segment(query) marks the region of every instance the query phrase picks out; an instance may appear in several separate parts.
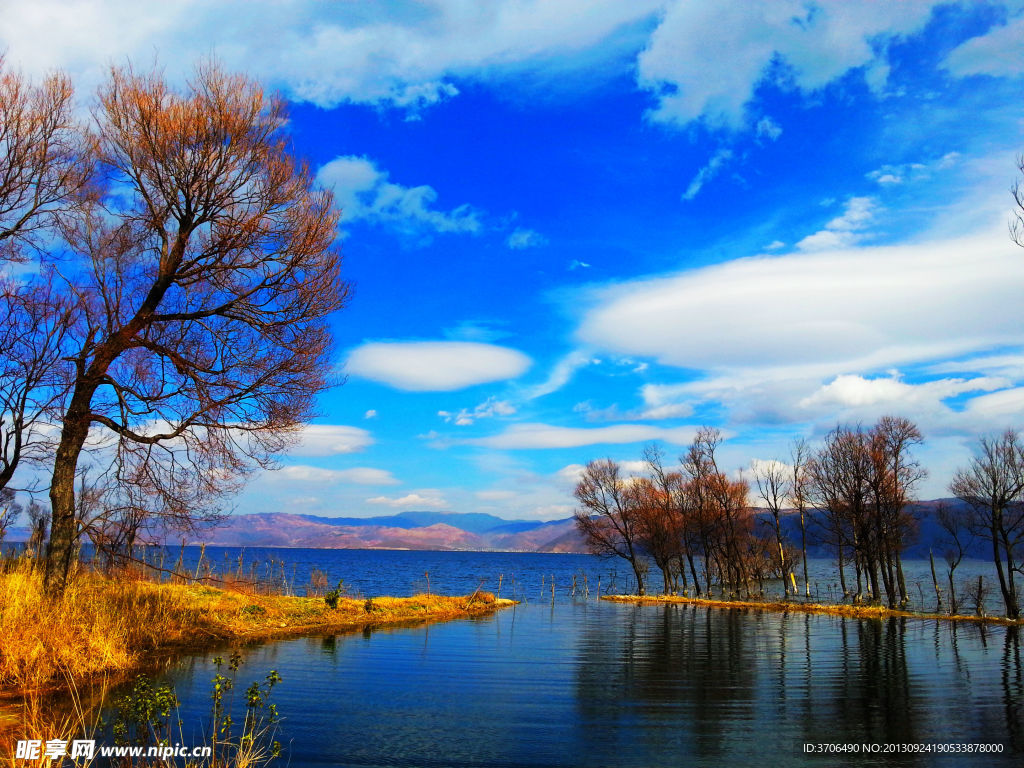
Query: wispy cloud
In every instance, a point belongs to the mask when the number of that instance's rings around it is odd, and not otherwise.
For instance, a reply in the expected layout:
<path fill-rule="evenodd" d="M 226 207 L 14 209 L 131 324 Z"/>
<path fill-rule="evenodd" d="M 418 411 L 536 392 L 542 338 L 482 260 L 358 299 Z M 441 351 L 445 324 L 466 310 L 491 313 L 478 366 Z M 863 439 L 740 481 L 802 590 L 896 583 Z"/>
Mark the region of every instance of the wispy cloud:
<path fill-rule="evenodd" d="M 363 219 L 375 222 L 384 222 L 408 229 L 423 229 L 441 233 L 478 233 L 481 229 L 481 213 L 466 203 L 447 211 L 434 208 L 438 195 L 432 187 L 425 185 L 408 187 L 389 181 L 389 173 L 381 170 L 370 160 L 364 157 L 340 156 L 319 168 L 317 177 L 321 184 L 333 190 L 343 213 L 343 223 Z"/>

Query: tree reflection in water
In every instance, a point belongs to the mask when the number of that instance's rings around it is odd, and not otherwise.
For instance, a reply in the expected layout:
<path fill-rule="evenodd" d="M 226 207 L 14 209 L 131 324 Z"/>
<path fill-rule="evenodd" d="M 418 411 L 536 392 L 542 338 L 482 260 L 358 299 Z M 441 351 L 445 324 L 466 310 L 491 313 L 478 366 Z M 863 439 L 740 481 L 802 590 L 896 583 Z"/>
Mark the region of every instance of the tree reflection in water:
<path fill-rule="evenodd" d="M 803 754 L 804 743 L 897 744 L 974 742 L 1004 744 L 1004 754 L 952 757 L 956 764 L 1016 764 L 1024 750 L 1024 688 L 1019 629 L 897 619 L 874 620 L 673 606 L 624 606 L 615 621 L 583 625 L 576 674 L 578 708 L 587 755 L 629 756 L 628 764 L 663 763 L 666 755 L 677 755 L 689 764 L 738 764 L 741 760 L 770 759 L 781 764 L 816 762 Z M 935 754 L 861 755 L 857 764 L 926 765 L 935 763 Z"/>

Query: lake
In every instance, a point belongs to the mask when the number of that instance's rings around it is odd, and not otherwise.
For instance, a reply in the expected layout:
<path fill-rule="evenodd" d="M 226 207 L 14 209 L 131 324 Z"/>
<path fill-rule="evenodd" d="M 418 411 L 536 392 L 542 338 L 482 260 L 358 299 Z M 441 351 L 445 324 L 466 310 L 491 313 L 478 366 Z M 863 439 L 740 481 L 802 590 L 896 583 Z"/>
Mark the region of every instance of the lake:
<path fill-rule="evenodd" d="M 269 642 L 244 648 L 240 688 L 276 669 L 284 679 L 273 695 L 283 718 L 278 736 L 291 766 L 582 766 L 1019 765 L 1024 757 L 1024 685 L 1020 630 L 921 620 L 845 620 L 828 616 L 607 603 L 596 600 L 594 584 L 624 583 L 624 567 L 583 555 L 361 551 L 277 550 L 266 557 L 325 569 L 365 595 L 420 592 L 428 577 L 434 592 L 465 593 L 482 584 L 495 592 L 500 573 L 504 595 L 525 598 L 527 602 L 485 618 L 360 633 Z M 212 653 L 181 659 L 168 673 L 182 703 L 183 743 L 201 743 L 200 723 L 208 722 Z M 885 753 L 909 745 L 961 744 L 999 744 L 997 754 Z M 807 744 L 849 744 L 856 754 L 805 753 Z M 549 590 L 551 573 L 557 582 L 553 601 Z M 591 597 L 581 592 L 584 573 Z"/>

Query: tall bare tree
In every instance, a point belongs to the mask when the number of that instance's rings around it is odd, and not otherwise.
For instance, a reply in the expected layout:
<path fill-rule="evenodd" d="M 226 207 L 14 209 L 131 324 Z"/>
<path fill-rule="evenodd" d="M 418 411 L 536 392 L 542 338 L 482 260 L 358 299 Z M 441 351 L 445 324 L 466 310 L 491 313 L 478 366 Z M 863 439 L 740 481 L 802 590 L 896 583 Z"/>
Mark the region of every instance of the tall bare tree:
<path fill-rule="evenodd" d="M 981 437 L 977 450 L 968 467 L 957 471 L 950 486 L 954 495 L 968 504 L 973 514 L 966 521 L 974 534 L 990 543 L 999 584 L 1008 617 L 1016 619 L 1021 615 L 1015 575 L 1021 575 L 1024 568 L 1024 451 L 1024 444 L 1014 430 L 1008 430 L 997 438 Z"/>
<path fill-rule="evenodd" d="M 99 92 L 92 137 L 109 192 L 61 220 L 61 231 L 75 259 L 62 270 L 80 313 L 72 338 L 74 375 L 55 456 L 50 495 L 53 516 L 45 580 L 51 593 L 63 589 L 80 534 L 75 501 L 75 473 L 90 430 L 105 432 L 134 467 L 144 467 L 149 492 L 172 500 L 182 487 L 218 493 L 287 445 L 300 425 L 312 415 L 316 396 L 330 382 L 328 315 L 344 304 L 348 289 L 339 277 L 339 256 L 334 246 L 338 213 L 329 192 L 315 188 L 311 171 L 290 153 L 283 102 L 249 79 L 203 65 L 183 91 L 172 90 L 160 75 L 115 68 Z"/>
<path fill-rule="evenodd" d="M 780 569 L 783 581 L 784 595 L 789 595 L 792 567 L 786 556 L 787 543 L 782 530 L 781 517 L 790 493 L 790 469 L 778 461 L 760 461 L 751 466 L 758 494 L 767 507 L 771 516 L 769 521 L 774 535 Z M 795 592 L 795 579 L 792 586 Z"/>
<path fill-rule="evenodd" d="M 803 577 L 805 588 L 805 597 L 810 598 L 807 547 L 807 513 L 811 491 L 810 476 L 808 472 L 808 463 L 810 459 L 810 450 L 804 438 L 798 438 L 792 443 L 791 452 L 789 487 L 791 502 L 799 515 L 801 535 L 801 551 L 803 567 Z"/>
<path fill-rule="evenodd" d="M 630 480 L 622 477 L 619 465 L 610 459 L 588 462 L 575 490 L 575 496 L 582 507 L 575 512 L 575 520 L 577 528 L 583 536 L 591 552 L 608 557 L 620 557 L 628 562 L 635 575 L 639 595 L 645 595 L 646 564 L 641 549 L 642 528 L 638 511 L 637 497 L 632 488 Z"/>

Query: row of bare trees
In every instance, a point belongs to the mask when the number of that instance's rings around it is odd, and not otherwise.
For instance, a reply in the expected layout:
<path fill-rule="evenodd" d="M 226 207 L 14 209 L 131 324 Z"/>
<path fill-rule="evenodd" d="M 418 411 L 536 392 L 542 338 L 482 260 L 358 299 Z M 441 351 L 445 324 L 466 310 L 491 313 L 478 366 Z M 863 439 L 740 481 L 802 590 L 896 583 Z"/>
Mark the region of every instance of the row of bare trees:
<path fill-rule="evenodd" d="M 58 73 L 35 85 L 0 62 L 0 426 L 0 487 L 48 491 L 52 517 L 45 572 L 50 593 L 62 592 L 84 533 L 103 545 L 123 547 L 149 522 L 190 525 L 221 512 L 224 499 L 253 468 L 268 464 L 313 413 L 316 395 L 331 383 L 327 316 L 344 304 L 349 290 L 339 277 L 340 257 L 334 245 L 339 212 L 330 193 L 316 187 L 309 167 L 292 156 L 283 102 L 246 78 L 225 73 L 215 64 L 200 66 L 183 90 L 172 89 L 160 74 L 114 68 L 96 94 L 89 119 L 82 118 L 68 78 Z"/>
<path fill-rule="evenodd" d="M 749 596 L 755 583 L 760 587 L 767 578 L 781 573 L 782 563 L 771 541 L 758 529 L 747 500 L 749 486 L 744 479 L 733 479 L 720 469 L 716 455 L 722 437 L 716 429 L 702 428 L 676 468 L 666 469 L 661 450 L 651 445 L 644 452 L 645 476 L 624 476 L 618 464 L 609 459 L 588 463 L 574 492 L 581 506 L 575 515 L 576 525 L 594 553 L 627 559 L 634 573 L 639 593 L 644 595 L 647 556 L 661 569 L 665 593 L 681 590 L 687 595 L 692 587 L 695 595 L 710 594 L 715 584 L 735 595 L 743 589 Z"/>
<path fill-rule="evenodd" d="M 702 428 L 675 467 L 666 468 L 662 451 L 653 445 L 645 449 L 642 474 L 627 474 L 610 458 L 589 463 L 574 492 L 580 505 L 575 521 L 593 553 L 625 558 L 633 570 L 640 594 L 644 594 L 648 561 L 662 571 L 664 592 L 707 595 L 716 587 L 729 596 L 762 589 L 765 578 L 781 578 L 785 594 L 810 594 L 807 560 L 808 541 L 825 547 L 836 556 L 841 592 L 855 602 L 884 602 L 891 607 L 905 606 L 909 600 L 903 555 L 919 531 L 912 504 L 926 472 L 913 453 L 923 440 L 918 426 L 903 417 L 886 416 L 870 427 L 836 426 L 814 450 L 803 440 L 795 441 L 788 461 L 757 461 L 751 469 L 752 483 L 741 473 L 731 477 L 722 471 L 715 454 L 722 438 L 716 429 Z M 941 503 L 934 513 L 941 535 L 934 543 L 946 553 L 951 610 L 958 609 L 953 573 L 978 539 L 988 542 L 1007 616 L 1016 618 L 1020 614 L 1016 577 L 1024 574 L 1024 440 L 1010 430 L 998 438 L 982 438 L 968 467 L 957 472 L 950 488 L 961 504 Z M 799 529 L 796 547 L 786 532 Z M 798 565 L 802 566 L 802 591 L 797 582 Z M 941 606 L 942 592 L 934 577 L 936 594 Z"/>

